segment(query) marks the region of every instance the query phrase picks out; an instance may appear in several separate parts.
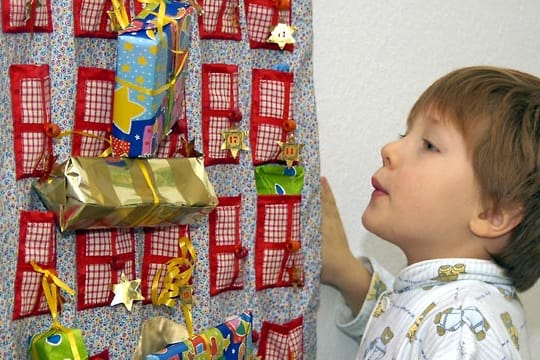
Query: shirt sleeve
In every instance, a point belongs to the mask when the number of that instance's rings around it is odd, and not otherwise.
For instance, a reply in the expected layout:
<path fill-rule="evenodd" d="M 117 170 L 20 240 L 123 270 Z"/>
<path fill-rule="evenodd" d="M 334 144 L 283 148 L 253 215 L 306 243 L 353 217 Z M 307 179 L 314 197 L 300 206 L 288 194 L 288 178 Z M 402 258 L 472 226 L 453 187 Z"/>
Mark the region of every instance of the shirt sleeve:
<path fill-rule="evenodd" d="M 360 257 L 357 259 L 362 262 L 366 268 L 372 275 L 369 289 L 363 304 L 358 314 L 355 315 L 345 303 L 344 299 L 340 294 L 336 306 L 336 324 L 339 329 L 349 336 L 360 342 L 360 340 L 366 327 L 368 320 L 376 305 L 379 298 L 384 292 L 391 291 L 391 287 L 394 281 L 394 276 L 377 262 L 374 258 Z"/>

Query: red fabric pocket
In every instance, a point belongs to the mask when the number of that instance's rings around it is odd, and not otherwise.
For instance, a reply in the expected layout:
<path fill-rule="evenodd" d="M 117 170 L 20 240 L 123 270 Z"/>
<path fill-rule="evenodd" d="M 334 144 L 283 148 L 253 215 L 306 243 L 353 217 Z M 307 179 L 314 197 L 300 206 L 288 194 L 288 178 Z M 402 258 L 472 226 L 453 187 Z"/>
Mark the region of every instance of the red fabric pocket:
<path fill-rule="evenodd" d="M 240 41 L 242 36 L 239 19 L 239 0 L 200 0 L 205 15 L 198 17 L 199 27 L 199 34 L 201 39 L 223 39 Z"/>
<path fill-rule="evenodd" d="M 74 33 L 76 37 L 117 38 L 117 32 L 113 31 L 111 27 L 111 22 L 108 13 L 112 8 L 112 4 L 111 0 L 74 0 L 73 5 Z M 125 1 L 124 5 L 128 14 L 129 14 L 129 1 Z"/>
<path fill-rule="evenodd" d="M 52 138 L 47 136 L 45 132 L 45 124 L 50 124 L 51 112 L 51 95 L 49 71 L 49 65 L 36 65 L 16 64 L 10 66 L 9 70 L 13 121 L 15 162 L 16 166 L 16 178 L 38 177 L 44 174 L 52 164 L 53 148 Z"/>
<path fill-rule="evenodd" d="M 303 272 L 303 256 L 300 238 L 301 232 L 300 215 L 301 195 L 259 195 L 257 202 L 257 221 L 255 254 L 256 289 L 260 290 L 268 288 L 292 286 L 303 286 L 304 279 Z"/>
<path fill-rule="evenodd" d="M 276 324 L 265 321 L 263 322 L 259 347 L 257 355 L 266 360 L 277 360 L 290 359 L 301 360 L 303 357 L 303 317 L 300 317 L 282 325 Z"/>
<path fill-rule="evenodd" d="M 112 70 L 87 67 L 80 67 L 78 70 L 77 87 L 75 110 L 74 131 L 72 137 L 72 155 L 77 156 L 98 156 L 111 146 L 106 140 L 110 139 L 110 134 L 112 123 L 112 107 L 114 92 L 114 85 L 115 72 Z"/>
<path fill-rule="evenodd" d="M 241 118 L 238 101 L 238 65 L 214 64 L 202 64 L 202 119 L 203 149 L 205 165 L 226 164 L 238 164 L 240 160 L 237 153 L 235 158 L 229 149 L 223 149 L 224 140 L 223 131 L 229 131 L 234 126 L 238 126 Z"/>
<path fill-rule="evenodd" d="M 85 230 L 76 232 L 77 279 L 78 285 L 78 298 L 77 309 L 80 310 L 109 305 L 113 298 L 112 285 L 119 283 L 123 272 L 129 280 L 135 279 L 135 237 L 132 229 L 106 229 L 104 230 Z"/>
<path fill-rule="evenodd" d="M 213 296 L 225 291 L 242 289 L 244 288 L 243 277 L 243 260 L 248 254 L 248 249 L 242 245 L 240 232 L 241 226 L 240 218 L 241 210 L 241 196 L 235 196 L 233 197 L 219 197 L 219 204 L 209 215 L 209 235 L 210 239 L 209 246 L 210 288 L 210 295 Z"/>
<path fill-rule="evenodd" d="M 284 128 L 285 121 L 292 118 L 293 90 L 293 73 L 274 70 L 260 69 L 253 69 L 252 76 L 252 93 L 250 142 L 252 149 L 252 157 L 254 165 L 259 165 L 270 162 L 277 162 L 281 149 L 278 143 L 285 141 L 287 133 Z"/>
<path fill-rule="evenodd" d="M 10 33 L 35 32 L 52 32 L 53 28 L 51 6 L 51 0 L 2 0 L 2 26 L 3 32 Z"/>
<path fill-rule="evenodd" d="M 160 141 L 155 157 L 161 158 L 176 157 L 182 156 L 186 157 L 190 157 L 190 155 L 186 153 L 188 135 L 187 114 L 186 104 L 185 89 L 174 93 L 182 96 L 175 99 L 173 114 L 179 114 L 180 116 L 174 123 L 169 134 Z M 181 82 L 177 82 L 175 86 L 184 86 L 182 80 Z"/>
<path fill-rule="evenodd" d="M 272 29 L 279 23 L 291 26 L 292 0 L 287 1 L 277 0 L 245 0 L 246 19 L 250 48 L 261 48 L 273 50 L 280 50 L 280 47 L 274 43 L 268 42 Z M 291 44 L 286 44 L 282 50 L 293 51 L 295 45 Z M 287 3 L 287 6 L 279 5 Z"/>
<path fill-rule="evenodd" d="M 33 316 L 48 313 L 49 309 L 43 293 L 41 280 L 42 274 L 34 271 L 30 261 L 33 261 L 42 268 L 50 270 L 56 268 L 56 233 L 53 212 L 25 211 L 21 211 L 19 225 L 19 245 L 17 266 L 14 290 L 15 295 L 13 319 L 17 319 L 28 316 Z"/>

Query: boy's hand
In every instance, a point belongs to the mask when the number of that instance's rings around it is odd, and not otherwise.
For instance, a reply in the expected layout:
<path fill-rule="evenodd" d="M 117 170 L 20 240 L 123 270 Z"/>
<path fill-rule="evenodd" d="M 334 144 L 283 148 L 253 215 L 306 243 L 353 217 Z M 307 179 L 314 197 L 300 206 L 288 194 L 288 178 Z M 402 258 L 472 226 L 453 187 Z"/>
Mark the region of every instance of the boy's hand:
<path fill-rule="evenodd" d="M 336 286 L 341 276 L 341 271 L 339 265 L 342 264 L 344 259 L 353 256 L 349 248 L 347 239 L 333 193 L 327 180 L 324 176 L 320 180 L 321 184 L 322 236 L 322 261 L 321 282 L 330 285 Z"/>
<path fill-rule="evenodd" d="M 350 250 L 345 232 L 334 197 L 329 184 L 326 178 L 322 177 L 321 182 L 322 234 L 322 261 L 321 282 L 335 287 L 342 295 L 347 305 L 355 314 L 359 312 L 371 282 L 371 275 L 359 260 L 355 258 Z"/>

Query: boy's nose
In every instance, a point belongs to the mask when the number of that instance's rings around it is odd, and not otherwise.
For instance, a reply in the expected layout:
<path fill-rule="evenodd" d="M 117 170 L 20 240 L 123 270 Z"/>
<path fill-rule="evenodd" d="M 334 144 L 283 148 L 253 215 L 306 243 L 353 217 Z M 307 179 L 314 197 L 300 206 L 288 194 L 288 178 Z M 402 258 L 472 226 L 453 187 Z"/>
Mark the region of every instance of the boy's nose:
<path fill-rule="evenodd" d="M 388 143 L 382 147 L 381 151 L 381 155 L 383 163 L 383 166 L 393 168 L 391 167 L 395 166 L 397 154 L 397 145 L 399 141 L 400 140 L 395 140 L 395 141 Z"/>

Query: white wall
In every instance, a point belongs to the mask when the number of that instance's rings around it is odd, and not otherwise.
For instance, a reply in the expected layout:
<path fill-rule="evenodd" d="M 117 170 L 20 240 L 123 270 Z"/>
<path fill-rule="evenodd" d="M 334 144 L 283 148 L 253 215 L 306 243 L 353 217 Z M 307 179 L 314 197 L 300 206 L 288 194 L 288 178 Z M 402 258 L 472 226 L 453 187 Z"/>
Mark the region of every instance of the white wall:
<path fill-rule="evenodd" d="M 404 261 L 399 251 L 366 232 L 360 221 L 360 216 L 368 201 L 371 191 L 370 176 L 381 164 L 379 152 L 382 145 L 396 138 L 403 129 L 406 116 L 412 104 L 423 90 L 438 77 L 458 67 L 470 65 L 485 64 L 510 67 L 540 75 L 540 1 L 534 0 L 429 0 L 415 0 L 333 1 L 313 0 L 314 46 L 314 76 L 319 126 L 322 174 L 329 178 L 339 205 L 353 252 L 373 255 L 394 270 L 403 266 Z M 332 289 L 323 286 L 318 325 L 318 359 L 349 359 L 354 357 L 357 345 L 334 331 L 332 308 L 335 295 Z M 540 283 L 522 296 L 528 317 L 532 354 L 540 354 L 540 312 L 537 306 L 540 293 Z"/>

